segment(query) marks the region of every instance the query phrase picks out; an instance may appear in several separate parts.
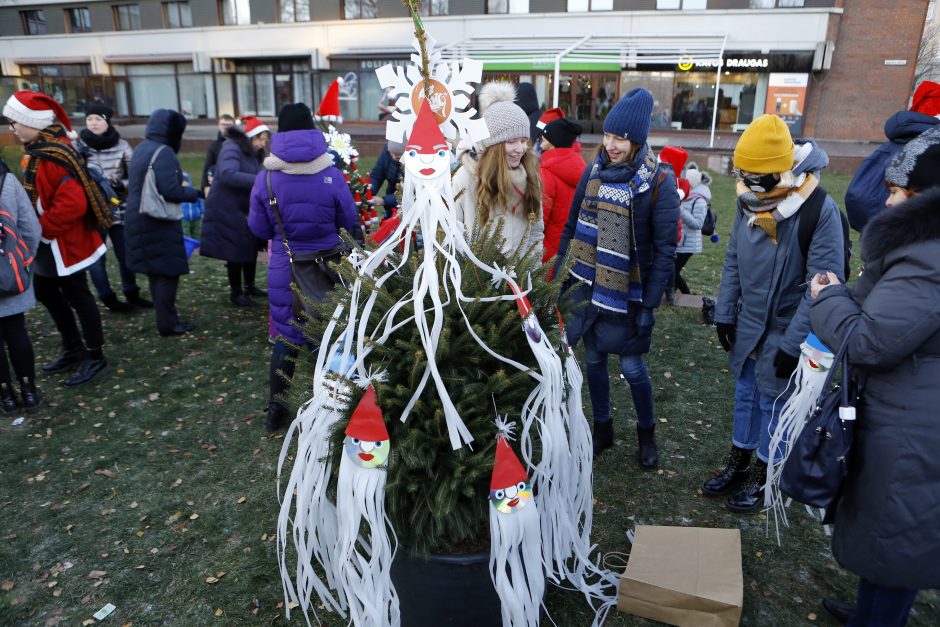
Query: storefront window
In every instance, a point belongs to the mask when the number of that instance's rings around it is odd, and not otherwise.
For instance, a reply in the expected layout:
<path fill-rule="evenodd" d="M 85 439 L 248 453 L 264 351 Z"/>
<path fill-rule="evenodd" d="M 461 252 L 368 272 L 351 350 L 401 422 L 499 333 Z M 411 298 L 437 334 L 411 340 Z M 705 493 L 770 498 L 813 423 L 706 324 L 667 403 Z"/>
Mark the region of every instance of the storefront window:
<path fill-rule="evenodd" d="M 651 128 L 658 129 L 667 129 L 673 126 L 672 121 L 673 86 L 675 72 L 669 71 L 652 71 L 648 72 L 630 71 L 621 72 L 621 93 L 624 94 L 635 88 L 640 87 L 646 88 L 653 94 L 654 104 L 651 116 Z"/>
<path fill-rule="evenodd" d="M 177 83 L 174 64 L 134 64 L 125 66 L 130 88 L 132 115 L 138 116 L 149 116 L 152 111 L 161 108 L 179 110 Z"/>
<path fill-rule="evenodd" d="M 116 87 L 124 80 L 119 77 L 111 77 L 91 76 L 90 64 L 64 64 L 60 65 L 20 65 L 21 76 L 11 80 L 17 90 L 30 90 L 45 93 L 59 102 L 70 116 L 81 119 L 88 104 L 93 103 L 105 104 L 113 108 L 117 105 L 114 98 Z"/>
<path fill-rule="evenodd" d="M 295 60 L 272 60 L 274 61 L 254 62 L 247 61 L 237 63 L 235 77 L 237 100 L 234 109 L 238 115 L 275 116 L 284 105 L 298 101 L 309 102 L 310 96 L 310 62 Z M 222 101 L 220 88 L 219 110 L 227 110 Z"/>
<path fill-rule="evenodd" d="M 746 72 L 737 73 L 727 71 L 723 73 L 718 91 L 718 110 L 716 122 L 716 128 L 720 130 L 743 130 L 762 110 L 767 88 L 767 74 Z M 676 75 L 675 92 L 673 103 L 673 121 L 680 124 L 682 129 L 711 129 L 715 90 L 716 73 L 711 72 L 685 72 Z"/>

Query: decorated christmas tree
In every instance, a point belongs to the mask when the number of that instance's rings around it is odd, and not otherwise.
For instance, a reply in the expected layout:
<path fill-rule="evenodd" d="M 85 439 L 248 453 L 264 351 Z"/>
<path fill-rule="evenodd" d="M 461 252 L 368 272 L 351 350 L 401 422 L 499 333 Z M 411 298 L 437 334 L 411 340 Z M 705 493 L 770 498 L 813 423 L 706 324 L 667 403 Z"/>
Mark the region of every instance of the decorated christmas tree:
<path fill-rule="evenodd" d="M 413 64 L 406 68 L 387 66 L 376 71 L 382 84 L 401 94 L 386 137 L 406 143 L 401 223 L 377 249 L 356 251 L 339 268 L 344 284 L 307 324 L 306 333 L 319 347 L 308 368 L 312 383 L 287 434 L 279 463 L 281 509 L 278 524 L 278 550 L 287 606 L 298 605 L 308 620 L 318 604 L 360 625 L 399 625 L 402 610 L 390 570 L 396 554 L 488 551 L 492 585 L 499 598 L 503 625 L 538 625 L 546 581 L 564 582 L 600 605 L 599 620 L 614 601 L 617 577 L 599 569 L 591 558 L 591 438 L 581 404 L 581 373 L 564 339 L 563 324 L 555 306 L 558 284 L 546 281 L 547 268 L 539 265 L 540 250 L 503 253 L 500 230 L 478 232 L 469 238 L 454 215 L 450 179 L 451 143 L 474 143 L 487 137 L 486 125 L 469 105 L 472 84 L 479 81 L 482 65 L 468 60 L 443 64 L 417 16 L 417 2 L 406 0 L 416 24 Z"/>

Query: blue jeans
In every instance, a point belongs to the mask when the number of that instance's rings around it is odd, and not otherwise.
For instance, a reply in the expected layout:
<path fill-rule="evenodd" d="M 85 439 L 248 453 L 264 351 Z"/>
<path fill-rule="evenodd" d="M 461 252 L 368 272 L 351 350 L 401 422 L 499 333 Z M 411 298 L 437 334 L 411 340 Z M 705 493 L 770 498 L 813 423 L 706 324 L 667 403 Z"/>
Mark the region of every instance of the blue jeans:
<path fill-rule="evenodd" d="M 757 450 L 757 457 L 766 463 L 769 459 L 769 443 L 780 413 L 786 401 L 786 397 L 778 398 L 761 394 L 758 388 L 755 374 L 756 360 L 749 357 L 745 362 L 742 371 L 735 384 L 735 403 L 733 413 L 733 431 L 732 438 L 733 444 L 737 447 L 749 450 Z"/>
<path fill-rule="evenodd" d="M 918 593 L 917 589 L 893 588 L 876 585 L 862 578 L 859 584 L 855 611 L 847 624 L 850 627 L 902 627 L 906 624 L 909 613 Z"/>
<path fill-rule="evenodd" d="M 139 292 L 135 273 L 127 268 L 125 261 L 124 227 L 122 223 L 111 226 L 106 233 L 102 232 L 102 238 L 110 236 L 112 247 L 118 262 L 122 285 L 122 291 L 125 295 Z M 88 270 L 99 298 L 102 299 L 114 295 L 107 272 L 106 255 L 102 255 Z"/>
<path fill-rule="evenodd" d="M 588 333 L 583 337 L 584 343 L 587 378 L 593 413 L 594 423 L 610 422 L 610 378 L 608 364 L 608 353 L 601 352 L 597 349 L 594 334 Z M 621 372 L 629 384 L 637 417 L 637 427 L 648 428 L 654 426 L 653 386 L 642 355 L 619 355 Z"/>

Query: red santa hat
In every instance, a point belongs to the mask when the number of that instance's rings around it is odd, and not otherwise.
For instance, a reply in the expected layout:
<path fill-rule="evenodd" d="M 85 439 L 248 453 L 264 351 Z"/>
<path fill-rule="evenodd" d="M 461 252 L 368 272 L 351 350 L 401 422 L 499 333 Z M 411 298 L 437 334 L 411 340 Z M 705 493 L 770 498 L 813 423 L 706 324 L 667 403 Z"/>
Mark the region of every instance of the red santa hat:
<path fill-rule="evenodd" d="M 919 85 L 914 94 L 912 104 L 910 110 L 930 116 L 936 116 L 940 115 L 940 84 L 930 81 L 925 80 Z"/>
<path fill-rule="evenodd" d="M 495 463 L 492 472 L 490 490 L 503 489 L 521 482 L 527 481 L 527 473 L 503 435 L 497 437 L 497 443 L 495 455 Z"/>
<path fill-rule="evenodd" d="M 683 200 L 689 196 L 691 189 L 691 185 L 689 180 L 685 178 L 677 178 L 677 189 L 679 194 L 680 200 Z"/>
<path fill-rule="evenodd" d="M 542 115 L 541 115 L 536 125 L 542 131 L 548 123 L 556 120 L 565 118 L 565 113 L 561 108 L 557 107 L 546 110 Z"/>
<path fill-rule="evenodd" d="M 683 170 L 688 159 L 688 152 L 684 149 L 680 147 L 670 146 L 664 146 L 660 152 L 659 157 L 661 162 L 670 164 L 677 179 L 681 176 Z"/>
<path fill-rule="evenodd" d="M 370 385 L 356 407 L 345 430 L 347 436 L 370 442 L 376 442 L 388 440 L 389 436 L 381 410 L 377 404 L 375 389 Z"/>
<path fill-rule="evenodd" d="M 245 134 L 249 139 L 263 132 L 270 132 L 270 128 L 254 116 L 244 116 L 240 118 L 240 123 L 244 125 Z"/>
<path fill-rule="evenodd" d="M 64 126 L 70 138 L 76 138 L 77 134 L 73 131 L 69 117 L 59 102 L 45 94 L 25 90 L 14 93 L 7 101 L 3 109 L 3 115 L 13 122 L 36 129 L 43 129 L 58 121 Z"/>
<path fill-rule="evenodd" d="M 344 121 L 341 115 L 339 97 L 339 88 L 344 82 L 341 77 L 337 77 L 329 86 L 315 113 L 314 118 L 318 120 L 341 123 Z"/>
<path fill-rule="evenodd" d="M 442 149 L 450 149 L 433 113 L 427 99 L 422 99 L 422 105 L 408 139 L 405 144 L 405 151 L 414 150 L 421 154 L 432 154 Z"/>

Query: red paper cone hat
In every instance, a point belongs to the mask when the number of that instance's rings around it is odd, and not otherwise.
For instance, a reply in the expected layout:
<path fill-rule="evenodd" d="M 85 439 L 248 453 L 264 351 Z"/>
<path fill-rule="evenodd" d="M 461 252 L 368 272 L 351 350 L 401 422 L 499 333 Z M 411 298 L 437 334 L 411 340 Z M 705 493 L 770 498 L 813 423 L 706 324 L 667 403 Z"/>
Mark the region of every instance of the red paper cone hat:
<path fill-rule="evenodd" d="M 3 115 L 14 122 L 36 129 L 43 129 L 52 124 L 57 120 L 63 125 L 70 137 L 74 138 L 78 137 L 73 131 L 69 117 L 59 102 L 47 95 L 37 92 L 25 90 L 14 93 L 7 101 L 3 109 Z"/>
<path fill-rule="evenodd" d="M 674 173 L 677 178 L 680 177 L 688 158 L 688 154 L 686 150 L 680 147 L 668 146 L 664 146 L 660 152 L 659 156 L 661 161 L 670 164 L 673 168 Z"/>
<path fill-rule="evenodd" d="M 376 401 L 376 394 L 374 388 L 370 385 L 356 407 L 345 430 L 347 436 L 370 442 L 376 442 L 388 440 L 389 436 L 381 410 Z"/>
<path fill-rule="evenodd" d="M 495 456 L 495 462 L 491 478 L 490 490 L 503 489 L 527 480 L 527 474 L 524 468 L 504 437 L 498 435 Z"/>
<path fill-rule="evenodd" d="M 340 110 L 339 93 L 339 88 L 344 82 L 342 78 L 338 76 L 330 85 L 315 113 L 315 119 L 333 122 L 342 123 L 343 121 Z"/>
<path fill-rule="evenodd" d="M 421 154 L 432 154 L 442 149 L 448 149 L 449 147 L 426 98 L 422 100 L 422 105 L 405 147 L 406 151 L 414 150 Z"/>
<path fill-rule="evenodd" d="M 540 129 L 544 129 L 547 124 L 555 120 L 564 118 L 565 116 L 564 112 L 560 107 L 556 107 L 547 110 L 541 115 L 537 123 L 537 127 Z"/>
<path fill-rule="evenodd" d="M 254 116 L 243 116 L 240 120 L 244 125 L 245 134 L 249 139 L 263 132 L 270 132 L 270 128 Z"/>

